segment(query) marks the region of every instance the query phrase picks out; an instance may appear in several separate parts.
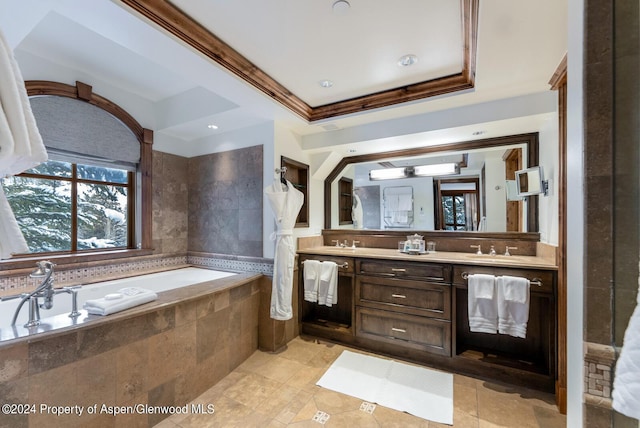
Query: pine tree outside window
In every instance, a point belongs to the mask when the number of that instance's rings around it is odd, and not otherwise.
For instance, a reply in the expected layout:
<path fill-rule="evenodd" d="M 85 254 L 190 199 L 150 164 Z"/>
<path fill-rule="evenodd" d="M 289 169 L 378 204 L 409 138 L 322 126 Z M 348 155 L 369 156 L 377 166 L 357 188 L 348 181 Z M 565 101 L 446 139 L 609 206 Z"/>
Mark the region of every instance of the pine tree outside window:
<path fill-rule="evenodd" d="M 72 252 L 87 250 L 96 250 L 133 248 L 134 173 L 125 166 L 114 165 L 109 167 L 64 161 L 64 156 L 55 156 L 54 159 L 40 165 L 17 176 L 3 179 L 2 184 L 12 209 L 29 247 L 30 253 L 49 253 Z"/>

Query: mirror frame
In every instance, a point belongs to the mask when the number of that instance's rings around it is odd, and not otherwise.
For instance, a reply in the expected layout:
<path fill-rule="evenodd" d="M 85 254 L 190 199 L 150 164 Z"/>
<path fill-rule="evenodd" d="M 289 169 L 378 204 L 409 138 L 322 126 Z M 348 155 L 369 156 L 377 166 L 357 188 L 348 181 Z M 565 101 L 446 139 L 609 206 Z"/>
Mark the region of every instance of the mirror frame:
<path fill-rule="evenodd" d="M 445 151 L 460 151 L 521 144 L 526 144 L 527 158 L 527 169 L 539 165 L 539 133 L 531 133 L 512 135 L 492 138 L 451 143 L 440 145 L 390 151 L 344 157 L 331 172 L 324 181 L 324 220 L 325 229 L 331 229 L 331 215 L 332 211 L 331 194 L 331 186 L 333 182 L 340 174 L 346 166 L 357 163 L 384 160 L 389 158 L 417 156 Z M 528 197 L 527 210 L 527 232 L 539 232 L 538 209 L 538 195 Z"/>

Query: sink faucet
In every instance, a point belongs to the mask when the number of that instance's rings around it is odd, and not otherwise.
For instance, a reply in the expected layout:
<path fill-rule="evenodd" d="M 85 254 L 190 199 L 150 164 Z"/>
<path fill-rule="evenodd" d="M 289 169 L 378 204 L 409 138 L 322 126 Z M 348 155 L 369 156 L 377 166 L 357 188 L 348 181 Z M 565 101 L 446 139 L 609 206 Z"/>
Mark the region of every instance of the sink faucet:
<path fill-rule="evenodd" d="M 354 249 L 358 248 L 356 246 L 357 243 L 360 243 L 360 241 L 353 240 L 351 248 Z"/>
<path fill-rule="evenodd" d="M 505 252 L 504 255 L 507 256 L 511 256 L 511 255 L 509 251 L 510 250 L 516 250 L 519 248 L 517 247 L 512 247 L 506 246 Z"/>
<path fill-rule="evenodd" d="M 477 255 L 481 255 L 483 254 L 481 249 L 481 245 L 480 244 L 478 245 L 470 245 L 471 248 L 477 248 L 477 252 L 476 253 Z"/>

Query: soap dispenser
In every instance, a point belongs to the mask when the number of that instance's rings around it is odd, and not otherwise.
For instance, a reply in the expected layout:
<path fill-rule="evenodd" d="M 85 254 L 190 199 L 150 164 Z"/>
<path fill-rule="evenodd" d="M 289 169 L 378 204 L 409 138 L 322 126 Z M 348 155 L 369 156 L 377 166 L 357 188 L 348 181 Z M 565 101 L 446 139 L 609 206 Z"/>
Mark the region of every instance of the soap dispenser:
<path fill-rule="evenodd" d="M 489 255 L 492 256 L 496 256 L 495 246 L 494 248 L 493 244 L 490 248 Z"/>

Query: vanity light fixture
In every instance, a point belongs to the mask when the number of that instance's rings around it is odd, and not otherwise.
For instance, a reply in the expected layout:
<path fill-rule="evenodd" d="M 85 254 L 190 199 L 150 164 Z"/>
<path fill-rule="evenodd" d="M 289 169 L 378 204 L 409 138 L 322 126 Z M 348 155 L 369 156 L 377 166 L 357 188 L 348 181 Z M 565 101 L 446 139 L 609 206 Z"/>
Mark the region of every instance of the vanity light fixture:
<path fill-rule="evenodd" d="M 417 166 L 409 166 L 405 168 L 389 168 L 370 170 L 369 175 L 369 179 L 373 181 L 376 180 L 397 179 L 417 177 L 440 176 L 456 174 L 459 174 L 459 165 L 456 163 L 445 163 L 441 164 L 437 164 Z"/>
<path fill-rule="evenodd" d="M 398 60 L 397 64 L 402 67 L 407 67 L 412 65 L 418 62 L 418 57 L 412 54 L 408 54 L 403 56 Z"/>
<path fill-rule="evenodd" d="M 459 165 L 456 163 L 443 163 L 441 164 L 437 164 L 418 166 L 413 167 L 413 171 L 415 176 L 435 176 L 457 174 L 459 173 Z"/>
<path fill-rule="evenodd" d="M 218 129 L 218 126 L 213 124 L 209 124 L 208 127 L 209 129 L 213 129 L 214 130 Z"/>
<path fill-rule="evenodd" d="M 370 170 L 369 175 L 369 180 L 378 180 L 395 179 L 406 178 L 406 168 L 387 168 L 383 169 Z"/>

